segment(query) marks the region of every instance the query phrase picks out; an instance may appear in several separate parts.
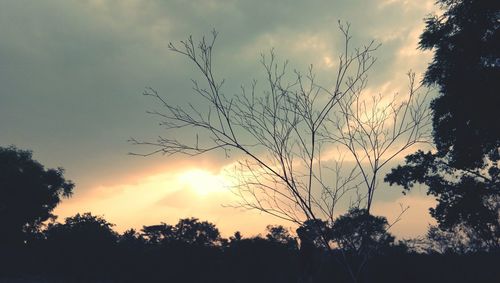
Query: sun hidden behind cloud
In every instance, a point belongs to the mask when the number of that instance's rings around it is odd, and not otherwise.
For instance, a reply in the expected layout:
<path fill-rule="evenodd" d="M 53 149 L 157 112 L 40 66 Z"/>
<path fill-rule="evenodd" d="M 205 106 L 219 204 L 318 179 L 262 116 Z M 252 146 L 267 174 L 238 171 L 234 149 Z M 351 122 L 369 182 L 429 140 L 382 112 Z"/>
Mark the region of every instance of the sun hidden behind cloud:
<path fill-rule="evenodd" d="M 222 192 L 227 191 L 230 184 L 229 180 L 222 175 L 216 175 L 211 173 L 211 172 L 200 169 L 189 169 L 184 172 L 179 174 L 178 181 L 181 185 L 186 186 L 200 196 L 206 196 L 212 193 Z"/>

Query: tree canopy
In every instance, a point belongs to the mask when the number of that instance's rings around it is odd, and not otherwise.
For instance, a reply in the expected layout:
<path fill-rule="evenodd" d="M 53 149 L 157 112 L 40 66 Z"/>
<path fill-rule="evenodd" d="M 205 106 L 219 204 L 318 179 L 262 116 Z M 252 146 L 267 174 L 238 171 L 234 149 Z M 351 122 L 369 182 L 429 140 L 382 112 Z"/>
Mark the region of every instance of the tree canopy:
<path fill-rule="evenodd" d="M 203 246 L 213 246 L 219 244 L 220 238 L 221 240 L 219 229 L 213 224 L 206 221 L 200 221 L 196 218 L 186 218 L 184 219 L 180 219 L 178 223 L 174 226 L 162 223 L 158 225 L 144 226 L 142 230 L 142 235 L 149 243 L 156 244 L 182 243 L 190 245 Z"/>
<path fill-rule="evenodd" d="M 48 228 L 45 233 L 47 239 L 52 242 L 57 242 L 58 245 L 64 245 L 65 242 L 68 246 L 72 246 L 77 242 L 79 247 L 94 248 L 98 248 L 104 246 L 108 246 L 115 242 L 117 238 L 117 234 L 112 229 L 113 224 L 106 221 L 103 217 L 95 216 L 90 213 L 84 213 L 82 214 L 77 214 L 74 216 L 66 218 L 64 223 L 49 224 Z"/>
<path fill-rule="evenodd" d="M 74 185 L 71 181 L 65 179 L 63 175 L 64 171 L 62 168 L 52 169 L 45 169 L 43 165 L 33 159 L 31 151 L 19 149 L 13 146 L 8 147 L 0 147 L 0 223 L 3 232 L 0 235 L 3 239 L 2 243 L 22 242 L 24 233 L 36 231 L 44 221 L 54 217 L 52 213 L 53 209 L 58 205 L 62 197 L 67 197 L 71 196 Z"/>
<path fill-rule="evenodd" d="M 500 142 L 500 124 L 493 122 L 497 120 L 497 112 L 500 106 L 499 88 L 500 68 L 500 23 L 499 19 L 500 5 L 499 1 L 465 0 L 439 0 L 438 2 L 444 10 L 443 16 L 432 16 L 426 19 L 426 27 L 421 36 L 420 48 L 434 50 L 434 57 L 425 74 L 425 83 L 438 86 L 440 94 L 432 103 L 434 136 L 434 141 L 437 147 L 439 157 L 448 157 L 450 165 L 460 168 L 475 168 L 484 165 L 484 155 L 497 153 Z"/>
<path fill-rule="evenodd" d="M 396 168 L 386 177 L 386 181 L 401 185 L 408 191 L 416 183 L 426 184 L 429 188 L 428 193 L 436 197 L 438 203 L 436 207 L 431 209 L 431 214 L 438 222 L 440 228 L 450 230 L 458 229 L 470 239 L 480 240 L 485 249 L 500 247 L 500 224 L 499 220 L 500 202 L 500 124 L 496 122 L 500 105 L 500 25 L 500 1 L 461 0 L 461 1 L 441 0 L 437 1 L 445 11 L 441 16 L 433 16 L 426 19 L 426 28 L 421 36 L 420 48 L 434 50 L 434 57 L 425 74 L 424 82 L 430 85 L 438 85 L 440 95 L 431 102 L 433 117 L 433 138 L 437 150 L 433 152 L 420 151 L 406 157 L 406 164 Z"/>
<path fill-rule="evenodd" d="M 387 232 L 389 225 L 385 217 L 370 215 L 365 209 L 351 208 L 347 214 L 339 216 L 333 224 L 332 229 L 332 237 L 339 246 L 344 250 L 351 253 L 367 255 L 371 253 L 376 253 L 385 248 L 389 247 L 393 243 L 394 238 L 391 234 Z"/>

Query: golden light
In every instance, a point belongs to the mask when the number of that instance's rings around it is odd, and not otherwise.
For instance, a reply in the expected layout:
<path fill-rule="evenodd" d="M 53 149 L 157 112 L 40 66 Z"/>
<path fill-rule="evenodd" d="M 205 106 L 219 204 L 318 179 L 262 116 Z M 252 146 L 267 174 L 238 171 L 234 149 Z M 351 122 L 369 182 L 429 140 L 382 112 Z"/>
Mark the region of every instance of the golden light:
<path fill-rule="evenodd" d="M 178 181 L 181 185 L 187 186 L 194 192 L 201 196 L 205 196 L 211 193 L 222 192 L 227 191 L 228 187 L 230 183 L 224 176 L 212 174 L 211 172 L 199 169 L 192 169 L 180 174 Z"/>

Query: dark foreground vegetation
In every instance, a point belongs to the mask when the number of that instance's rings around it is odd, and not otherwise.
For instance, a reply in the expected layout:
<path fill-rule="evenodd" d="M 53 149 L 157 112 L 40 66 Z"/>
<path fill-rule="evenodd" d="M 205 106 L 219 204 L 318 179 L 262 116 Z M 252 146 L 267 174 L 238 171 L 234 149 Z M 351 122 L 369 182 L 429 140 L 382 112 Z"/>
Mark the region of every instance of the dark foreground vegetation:
<path fill-rule="evenodd" d="M 268 226 L 263 236 L 243 237 L 238 231 L 228 238 L 223 238 L 214 224 L 194 218 L 181 219 L 174 225 L 164 223 L 143 227 L 140 231 L 130 230 L 120 233 L 113 231 L 113 225 L 102 217 L 86 213 L 67 218 L 59 223 L 52 211 L 63 197 L 70 197 L 74 184 L 64 178 L 62 169 L 47 169 L 32 158 L 31 152 L 12 147 L 0 148 L 0 221 L 2 228 L 0 235 L 0 282 L 212 282 L 216 283 L 273 282 L 498 282 L 500 271 L 497 267 L 500 257 L 498 246 L 500 240 L 495 231 L 485 240 L 480 233 L 466 233 L 462 230 L 449 231 L 431 226 L 427 237 L 398 242 L 388 231 L 389 225 L 386 218 L 372 215 L 362 208 L 352 208 L 331 223 L 319 220 L 307 220 L 294 232 L 280 226 Z"/>
<path fill-rule="evenodd" d="M 297 239 L 281 226 L 269 226 L 264 236 L 244 238 L 238 233 L 228 239 L 221 238 L 216 227 L 212 224 L 194 219 L 182 219 L 175 225 L 162 224 L 144 227 L 141 231 L 128 230 L 122 234 L 115 233 L 104 219 L 87 213 L 69 218 L 63 223 L 50 225 L 40 233 L 33 234 L 31 239 L 19 246 L 2 246 L 1 282 L 229 282 L 353 282 L 338 258 L 342 258 L 340 249 L 329 252 L 319 246 L 312 247 L 300 246 Z M 398 242 L 378 249 L 369 259 L 360 282 L 497 282 L 500 277 L 499 261 L 500 252 L 478 252 L 462 254 L 449 250 L 442 253 L 432 249 L 419 254 L 406 243 Z M 347 253 L 348 261 L 356 261 L 361 257 Z M 432 248 L 421 244 L 420 248 Z"/>

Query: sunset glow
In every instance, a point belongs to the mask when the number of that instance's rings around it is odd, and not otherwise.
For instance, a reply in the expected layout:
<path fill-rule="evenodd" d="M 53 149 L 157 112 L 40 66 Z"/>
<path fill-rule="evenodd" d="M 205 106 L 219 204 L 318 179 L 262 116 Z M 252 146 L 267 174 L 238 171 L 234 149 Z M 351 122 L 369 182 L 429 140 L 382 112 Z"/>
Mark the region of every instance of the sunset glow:
<path fill-rule="evenodd" d="M 229 182 L 226 178 L 220 175 L 215 175 L 207 171 L 199 169 L 192 169 L 179 174 L 178 180 L 181 185 L 187 186 L 196 193 L 201 196 L 205 196 L 212 193 L 219 192 L 224 192 L 228 190 Z"/>

